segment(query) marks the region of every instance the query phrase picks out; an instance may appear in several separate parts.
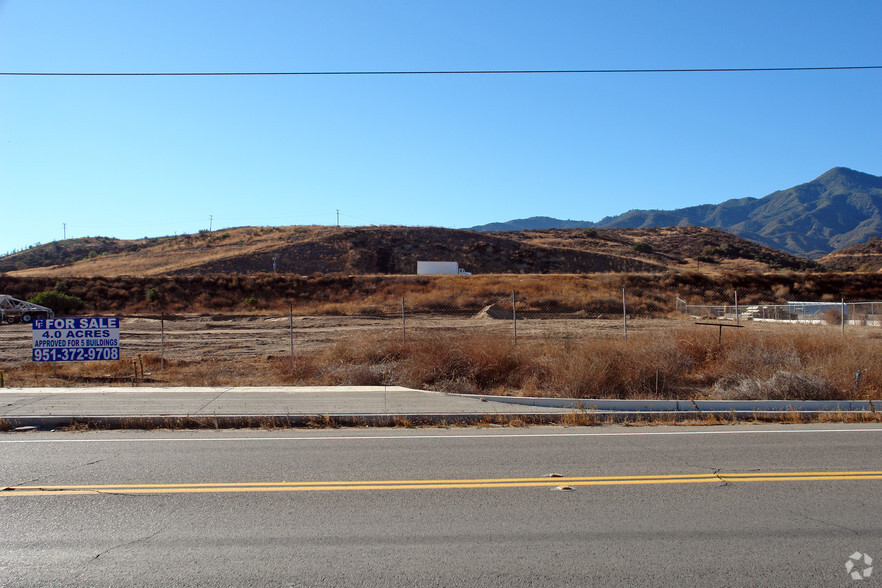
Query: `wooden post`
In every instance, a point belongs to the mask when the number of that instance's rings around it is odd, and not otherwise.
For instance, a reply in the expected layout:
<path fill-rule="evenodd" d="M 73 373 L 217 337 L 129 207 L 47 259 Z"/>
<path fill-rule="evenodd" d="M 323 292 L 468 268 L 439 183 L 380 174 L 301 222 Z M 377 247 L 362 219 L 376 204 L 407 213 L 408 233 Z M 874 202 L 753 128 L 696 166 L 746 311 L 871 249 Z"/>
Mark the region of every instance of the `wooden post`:
<path fill-rule="evenodd" d="M 516 293 L 513 289 L 512 294 L 512 303 L 513 325 L 513 329 L 514 345 L 516 348 L 517 342 L 517 322 L 516 311 Z"/>
<path fill-rule="evenodd" d="M 294 347 L 293 324 L 293 303 L 290 303 L 289 316 L 289 325 L 290 347 L 290 354 L 292 361 L 294 357 Z"/>
<path fill-rule="evenodd" d="M 405 298 L 402 296 L 401 303 L 402 328 L 403 341 L 406 342 L 406 326 L 405 303 Z"/>
<path fill-rule="evenodd" d="M 627 319 L 626 304 L 625 293 L 625 289 L 623 286 L 622 290 L 623 312 L 623 331 L 624 339 L 627 340 Z"/>
<path fill-rule="evenodd" d="M 738 303 L 737 288 L 734 293 L 735 305 L 735 313 L 736 325 L 740 324 L 739 310 L 738 305 Z"/>
<path fill-rule="evenodd" d="M 160 347 L 161 363 L 160 368 L 161 366 L 161 371 L 164 371 L 164 313 L 161 309 L 161 343 Z"/>

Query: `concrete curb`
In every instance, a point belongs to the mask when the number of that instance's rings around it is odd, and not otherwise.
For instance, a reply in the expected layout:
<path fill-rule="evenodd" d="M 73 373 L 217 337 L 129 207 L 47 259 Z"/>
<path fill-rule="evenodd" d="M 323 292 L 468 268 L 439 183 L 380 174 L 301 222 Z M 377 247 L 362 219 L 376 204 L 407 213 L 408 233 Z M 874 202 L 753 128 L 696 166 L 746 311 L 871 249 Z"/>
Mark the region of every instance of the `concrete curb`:
<path fill-rule="evenodd" d="M 705 417 L 716 417 L 729 421 L 750 420 L 777 422 L 789 414 L 810 418 L 832 413 L 824 410 L 766 410 L 762 411 L 746 410 L 689 411 L 667 410 L 644 411 L 618 410 L 590 410 L 584 411 L 567 410 L 559 412 L 521 413 L 383 414 L 365 414 L 231 415 L 192 416 L 188 415 L 136 416 L 81 415 L 75 416 L 31 416 L 0 418 L 0 431 L 10 431 L 24 426 L 47 430 L 63 427 L 101 429 L 206 429 L 374 427 L 458 426 L 503 424 L 518 421 L 531 425 L 552 424 L 597 425 L 657 419 L 676 422 Z M 866 415 L 869 411 L 859 410 L 833 412 L 839 415 Z"/>
<path fill-rule="evenodd" d="M 465 425 L 491 423 L 497 420 L 508 420 L 521 419 L 532 424 L 554 423 L 573 412 L 517 413 L 385 414 L 311 414 L 248 415 L 207 415 L 203 416 L 183 415 L 141 416 L 124 415 L 30 416 L 0 418 L 0 430 L 11 430 L 21 427 L 35 427 L 41 429 L 82 426 L 101 429 L 149 429 L 153 428 L 206 429 L 281 427 L 305 428 L 342 427 L 399 427 L 433 425 Z"/>
<path fill-rule="evenodd" d="M 764 401 L 746 400 L 742 401 L 726 400 L 645 400 L 592 399 L 523 397 L 480 395 L 475 397 L 488 401 L 540 407 L 557 408 L 593 412 L 633 412 L 654 413 L 663 412 L 716 413 L 797 412 L 801 413 L 848 412 L 876 412 L 877 408 L 882 410 L 882 403 L 869 401 L 780 401 L 776 400 Z M 449 394 L 453 396 L 469 396 L 463 395 Z"/>

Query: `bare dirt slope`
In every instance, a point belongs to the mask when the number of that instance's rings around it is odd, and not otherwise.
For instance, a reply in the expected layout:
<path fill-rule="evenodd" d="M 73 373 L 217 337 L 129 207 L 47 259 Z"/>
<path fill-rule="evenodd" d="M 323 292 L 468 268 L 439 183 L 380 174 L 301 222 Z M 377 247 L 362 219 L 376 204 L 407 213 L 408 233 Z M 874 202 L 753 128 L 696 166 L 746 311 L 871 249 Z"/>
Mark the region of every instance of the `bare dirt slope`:
<path fill-rule="evenodd" d="M 867 243 L 847 247 L 833 252 L 820 259 L 819 263 L 824 267 L 832 270 L 843 271 L 882 272 L 882 238 L 872 238 Z"/>
<path fill-rule="evenodd" d="M 653 272 L 689 268 L 709 270 L 766 271 L 770 269 L 812 269 L 816 264 L 712 229 L 692 227 L 674 227 L 662 229 L 557 230 L 490 233 L 429 227 L 309 227 L 246 227 L 174 237 L 128 242 L 93 240 L 94 250 L 76 240 L 43 245 L 38 252 L 30 249 L 0 259 L 0 270 L 15 276 L 90 277 L 185 275 L 272 272 L 306 275 L 321 273 L 414 275 L 417 260 L 452 260 L 473 273 L 554 273 Z"/>

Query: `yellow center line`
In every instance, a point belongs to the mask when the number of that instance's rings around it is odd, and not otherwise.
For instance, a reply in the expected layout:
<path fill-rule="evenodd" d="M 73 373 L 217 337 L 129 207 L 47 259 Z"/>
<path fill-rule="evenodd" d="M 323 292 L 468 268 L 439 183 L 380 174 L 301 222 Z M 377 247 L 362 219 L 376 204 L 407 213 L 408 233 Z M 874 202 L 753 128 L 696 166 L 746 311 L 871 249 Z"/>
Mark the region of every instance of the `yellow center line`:
<path fill-rule="evenodd" d="M 882 480 L 882 471 L 832 471 L 828 472 L 767 472 L 657 475 L 516 478 L 409 480 L 267 482 L 191 483 L 16 486 L 0 489 L 0 496 L 66 495 L 112 493 L 133 494 L 213 493 L 276 492 L 397 490 L 414 489 L 464 489 L 628 485 L 683 484 L 733 482 L 815 481 L 844 480 Z"/>

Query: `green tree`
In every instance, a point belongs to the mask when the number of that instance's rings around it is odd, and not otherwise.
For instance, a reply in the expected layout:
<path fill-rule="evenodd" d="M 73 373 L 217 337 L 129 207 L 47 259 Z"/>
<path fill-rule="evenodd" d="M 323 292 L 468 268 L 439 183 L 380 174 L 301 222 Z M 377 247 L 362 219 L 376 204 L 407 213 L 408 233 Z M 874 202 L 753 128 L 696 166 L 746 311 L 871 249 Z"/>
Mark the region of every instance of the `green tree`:
<path fill-rule="evenodd" d="M 53 290 L 49 290 L 40 293 L 29 299 L 29 302 L 50 308 L 57 314 L 66 314 L 78 310 L 84 306 L 83 300 L 77 297 Z"/>
<path fill-rule="evenodd" d="M 148 288 L 145 293 L 145 298 L 148 303 L 157 303 L 161 307 L 163 306 L 164 298 L 162 292 L 155 288 Z"/>

